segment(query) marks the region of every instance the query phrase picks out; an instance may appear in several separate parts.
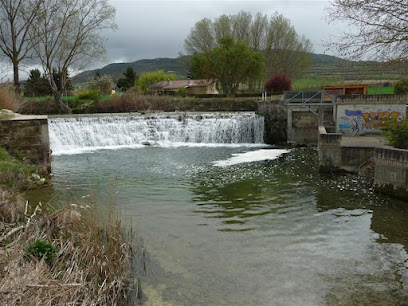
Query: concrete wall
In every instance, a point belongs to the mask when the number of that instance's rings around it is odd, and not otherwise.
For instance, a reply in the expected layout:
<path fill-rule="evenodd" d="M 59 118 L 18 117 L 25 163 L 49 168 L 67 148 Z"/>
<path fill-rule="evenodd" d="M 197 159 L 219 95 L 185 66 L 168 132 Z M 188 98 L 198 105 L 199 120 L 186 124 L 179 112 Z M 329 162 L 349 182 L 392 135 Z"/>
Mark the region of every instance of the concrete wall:
<path fill-rule="evenodd" d="M 350 172 L 359 172 L 361 165 L 365 163 L 369 159 L 374 156 L 374 147 L 353 147 L 341 146 L 342 137 L 342 133 L 328 133 L 323 126 L 319 126 L 319 134 L 318 151 L 319 167 L 321 172 L 326 172 L 342 170 Z"/>
<path fill-rule="evenodd" d="M 369 134 L 379 134 L 381 131 L 381 127 L 384 127 L 388 123 L 401 121 L 406 115 L 406 105 L 408 102 L 408 96 L 392 95 L 368 95 L 366 96 L 358 95 L 356 96 L 344 96 L 338 99 L 336 122 L 336 131 L 348 136 L 353 136 Z"/>
<path fill-rule="evenodd" d="M 28 119 L 22 119 L 0 120 L 0 146 L 6 148 L 8 152 L 14 155 L 25 159 L 34 164 L 46 168 L 48 172 L 50 169 L 50 149 L 48 129 L 48 120 L 45 118 L 32 118 Z"/>
<path fill-rule="evenodd" d="M 408 200 L 408 150 L 388 148 L 376 148 L 375 153 L 375 177 L 374 182 L 377 190 L 389 194 L 389 195 L 399 197 Z"/>
<path fill-rule="evenodd" d="M 303 144 L 318 143 L 318 125 L 328 125 L 330 126 L 334 124 L 333 115 L 333 106 L 319 106 L 311 107 L 315 113 L 312 112 L 306 108 L 301 106 L 287 106 L 288 119 L 287 120 L 287 142 L 294 144 Z M 314 114 L 316 113 L 319 115 Z"/>

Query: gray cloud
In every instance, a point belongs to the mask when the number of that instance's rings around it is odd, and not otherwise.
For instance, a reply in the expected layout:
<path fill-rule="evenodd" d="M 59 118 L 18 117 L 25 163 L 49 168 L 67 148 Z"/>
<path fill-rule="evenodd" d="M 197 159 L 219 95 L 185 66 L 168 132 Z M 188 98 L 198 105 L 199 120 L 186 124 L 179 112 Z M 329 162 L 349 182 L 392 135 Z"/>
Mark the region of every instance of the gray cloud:
<path fill-rule="evenodd" d="M 324 8 L 329 5 L 329 1 L 221 1 L 153 1 L 125 0 L 110 0 L 111 4 L 117 8 L 116 22 L 120 28 L 115 32 L 107 33 L 107 57 L 109 62 L 118 61 L 131 61 L 148 58 L 167 57 L 176 57 L 178 53 L 184 51 L 184 40 L 195 23 L 204 18 L 214 18 L 222 14 L 234 14 L 242 10 L 254 13 L 261 12 L 268 14 L 281 13 L 291 21 L 298 33 L 307 36 L 314 44 L 314 52 L 322 53 L 326 50 L 321 41 L 326 39 L 335 32 L 334 26 L 328 26 L 324 20 Z"/>

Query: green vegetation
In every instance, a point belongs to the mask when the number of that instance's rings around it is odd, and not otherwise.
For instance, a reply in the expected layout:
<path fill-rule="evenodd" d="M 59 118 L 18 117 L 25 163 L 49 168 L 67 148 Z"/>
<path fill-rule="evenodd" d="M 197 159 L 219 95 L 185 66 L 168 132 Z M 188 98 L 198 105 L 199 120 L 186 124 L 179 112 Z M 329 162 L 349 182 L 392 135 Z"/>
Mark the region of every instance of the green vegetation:
<path fill-rule="evenodd" d="M 143 73 L 137 81 L 136 84 L 138 89 L 143 93 L 149 93 L 150 91 L 149 86 L 161 81 L 173 80 L 177 80 L 177 76 L 175 74 L 171 73 L 165 73 L 164 70 L 155 70 L 157 71 Z"/>
<path fill-rule="evenodd" d="M 401 79 L 395 83 L 394 88 L 394 89 L 395 94 L 408 94 L 408 78 L 403 78 Z"/>
<path fill-rule="evenodd" d="M 0 186 L 2 185 L 12 189 L 17 190 L 24 189 L 28 187 L 28 178 L 32 173 L 36 173 L 37 169 L 33 166 L 22 162 L 12 157 L 4 148 L 0 147 Z"/>
<path fill-rule="evenodd" d="M 391 145 L 397 148 L 404 149 L 408 149 L 408 120 L 406 117 L 405 119 L 401 121 L 394 124 L 388 124 L 384 129 L 386 138 L 387 138 Z"/>
<path fill-rule="evenodd" d="M 367 93 L 370 94 L 394 94 L 394 88 L 391 86 L 380 86 L 382 85 L 377 86 L 371 85 L 373 86 L 368 86 Z"/>
<path fill-rule="evenodd" d="M 295 90 L 320 90 L 322 86 L 335 85 L 340 85 L 344 84 L 344 81 L 343 81 L 338 78 L 315 78 L 309 77 L 311 78 L 304 78 L 294 79 L 292 82 L 292 89 Z"/>
<path fill-rule="evenodd" d="M 219 45 L 208 52 L 206 56 L 200 55 L 193 55 L 193 62 L 200 66 L 205 72 L 206 78 L 219 80 L 223 91 L 227 96 L 234 97 L 240 84 L 249 82 L 262 80 L 264 68 L 264 57 L 262 53 L 250 49 L 247 44 L 242 41 L 236 41 L 230 36 L 226 36 L 219 39 L 218 43 Z"/>
<path fill-rule="evenodd" d="M 100 96 L 99 91 L 95 89 L 91 89 L 87 91 L 82 91 L 78 92 L 77 98 L 80 100 L 89 100 L 98 101 Z"/>
<path fill-rule="evenodd" d="M 58 251 L 56 247 L 52 244 L 48 242 L 39 239 L 34 242 L 28 244 L 26 248 L 26 252 L 28 259 L 30 255 L 38 259 L 39 260 L 43 259 L 49 264 L 51 264 L 54 258 L 55 258 Z"/>
<path fill-rule="evenodd" d="M 125 91 L 132 87 L 134 87 L 138 78 L 136 71 L 130 66 L 129 65 L 123 74 L 124 78 L 120 78 L 117 83 L 117 87 Z"/>

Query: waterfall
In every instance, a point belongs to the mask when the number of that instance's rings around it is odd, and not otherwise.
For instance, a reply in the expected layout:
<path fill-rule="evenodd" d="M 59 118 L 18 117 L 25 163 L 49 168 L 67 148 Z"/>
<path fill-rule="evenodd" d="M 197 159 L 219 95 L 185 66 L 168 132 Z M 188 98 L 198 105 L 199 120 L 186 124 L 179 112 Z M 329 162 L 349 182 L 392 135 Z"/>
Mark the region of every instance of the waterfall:
<path fill-rule="evenodd" d="M 228 113 L 222 113 L 163 113 L 141 114 L 85 116 L 56 118 L 50 118 L 48 122 L 51 147 L 53 154 L 70 154 L 87 150 L 106 149 L 115 149 L 125 147 L 141 147 L 147 145 L 172 146 L 183 145 L 227 145 L 263 144 L 264 118 L 252 112 Z"/>

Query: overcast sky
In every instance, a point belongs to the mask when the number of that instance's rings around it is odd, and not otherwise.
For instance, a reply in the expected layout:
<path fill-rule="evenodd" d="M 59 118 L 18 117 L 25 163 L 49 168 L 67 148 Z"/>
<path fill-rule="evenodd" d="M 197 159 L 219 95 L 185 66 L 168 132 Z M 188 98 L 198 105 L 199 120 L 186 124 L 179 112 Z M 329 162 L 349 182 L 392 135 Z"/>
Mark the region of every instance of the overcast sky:
<path fill-rule="evenodd" d="M 329 26 L 325 21 L 325 14 L 324 9 L 330 5 L 329 0 L 311 0 L 283 1 L 279 0 L 261 1 L 206 1 L 192 0 L 188 1 L 152 0 L 148 1 L 138 0 L 110 0 L 111 4 L 117 9 L 116 22 L 119 27 L 118 31 L 107 33 L 107 62 L 129 62 L 141 59 L 148 59 L 162 57 L 177 57 L 179 52 L 184 52 L 184 40 L 196 22 L 204 18 L 213 19 L 223 14 L 235 14 L 242 10 L 254 13 L 261 12 L 272 16 L 276 12 L 281 13 L 289 19 L 299 34 L 303 34 L 314 43 L 314 53 L 325 53 L 325 48 L 321 42 L 336 32 L 334 26 Z"/>
<path fill-rule="evenodd" d="M 260 11 L 265 14 L 272 15 L 276 12 L 280 13 L 289 19 L 297 32 L 304 35 L 314 43 L 314 52 L 332 54 L 331 51 L 327 52 L 323 41 L 328 41 L 330 37 L 336 34 L 336 26 L 328 25 L 325 20 L 327 14 L 324 9 L 331 5 L 329 0 L 301 0 L 237 1 L 220 0 L 212 1 L 191 0 L 187 1 L 161 0 L 108 0 L 116 9 L 116 22 L 118 26 L 118 30 L 105 33 L 107 54 L 105 60 L 93 63 L 88 69 L 100 68 L 110 63 L 117 62 L 130 62 L 142 59 L 150 59 L 162 57 L 169 57 L 174 58 L 184 51 L 184 41 L 194 24 L 204 18 L 213 19 L 223 14 L 235 14 L 242 10 L 255 14 Z M 12 80 L 11 66 L 7 65 L 0 64 L 0 81 Z M 21 67 L 21 80 L 28 77 L 27 72 L 35 66 L 29 64 Z"/>

